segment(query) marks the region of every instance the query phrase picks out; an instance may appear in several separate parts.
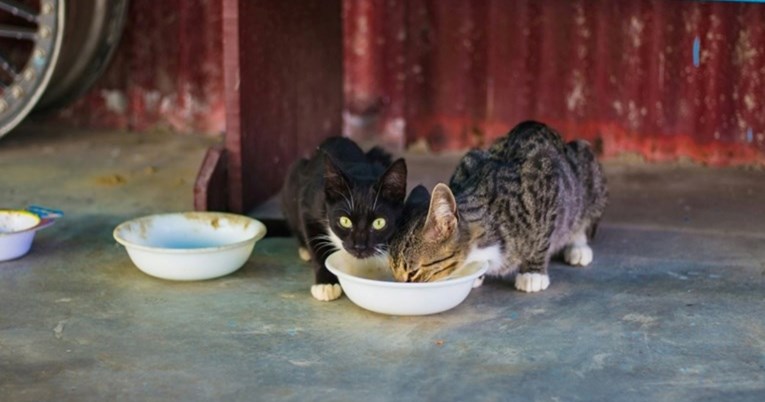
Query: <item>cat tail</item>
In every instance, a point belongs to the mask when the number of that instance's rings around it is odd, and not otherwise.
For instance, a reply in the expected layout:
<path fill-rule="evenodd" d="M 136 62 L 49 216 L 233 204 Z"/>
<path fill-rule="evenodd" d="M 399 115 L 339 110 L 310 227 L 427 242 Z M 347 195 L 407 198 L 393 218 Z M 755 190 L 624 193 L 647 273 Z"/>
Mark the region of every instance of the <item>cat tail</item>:
<path fill-rule="evenodd" d="M 368 162 L 377 163 L 381 165 L 386 168 L 392 164 L 392 158 L 391 154 L 386 151 L 379 146 L 375 146 L 365 153 Z"/>

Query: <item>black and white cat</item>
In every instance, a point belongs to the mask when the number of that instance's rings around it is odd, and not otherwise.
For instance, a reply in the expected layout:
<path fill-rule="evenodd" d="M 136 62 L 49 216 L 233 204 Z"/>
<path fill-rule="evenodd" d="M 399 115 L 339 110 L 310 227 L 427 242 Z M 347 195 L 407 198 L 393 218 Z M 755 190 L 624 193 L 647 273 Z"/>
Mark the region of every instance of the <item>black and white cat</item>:
<path fill-rule="evenodd" d="M 311 288 L 311 293 L 316 300 L 329 301 L 340 297 L 342 290 L 335 276 L 325 268 L 324 263 L 327 257 L 337 249 L 344 250 L 356 258 L 386 258 L 387 243 L 395 230 L 395 225 L 403 209 L 406 187 L 407 168 L 403 158 L 391 163 L 391 156 L 381 149 L 376 147 L 365 153 L 358 145 L 349 139 L 341 137 L 332 137 L 323 142 L 311 158 L 298 160 L 290 168 L 282 190 L 282 210 L 292 233 L 298 238 L 300 257 L 307 261 L 312 260 L 315 274 L 315 283 Z"/>

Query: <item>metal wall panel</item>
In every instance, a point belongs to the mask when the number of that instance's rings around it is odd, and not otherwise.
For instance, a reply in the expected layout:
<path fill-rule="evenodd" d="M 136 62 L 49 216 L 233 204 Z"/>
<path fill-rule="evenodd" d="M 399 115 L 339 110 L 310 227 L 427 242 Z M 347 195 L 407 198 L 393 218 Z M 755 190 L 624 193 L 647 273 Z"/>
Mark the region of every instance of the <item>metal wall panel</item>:
<path fill-rule="evenodd" d="M 684 156 L 715 165 L 765 162 L 765 4 L 656 0 L 628 1 L 588 0 L 473 0 L 345 0 L 346 133 L 365 125 L 370 131 L 383 133 L 382 141 L 401 145 L 423 140 L 434 150 L 460 149 L 481 145 L 503 134 L 518 121 L 531 118 L 542 120 L 561 130 L 567 138 L 586 138 L 596 142 L 606 156 L 635 151 L 650 160 L 669 160 Z"/>
<path fill-rule="evenodd" d="M 222 61 L 222 0 L 131 0 L 121 42 L 108 68 L 93 88 L 78 101 L 58 113 L 58 119 L 81 126 L 143 130 L 161 128 L 181 132 L 219 133 L 223 131 L 225 120 Z"/>
<path fill-rule="evenodd" d="M 313 152 L 322 139 L 341 132 L 343 63 L 341 0 L 224 0 L 224 36 L 226 115 L 225 144 L 228 181 L 229 211 L 243 212 L 268 199 L 280 189 L 288 167 L 296 158 Z"/>

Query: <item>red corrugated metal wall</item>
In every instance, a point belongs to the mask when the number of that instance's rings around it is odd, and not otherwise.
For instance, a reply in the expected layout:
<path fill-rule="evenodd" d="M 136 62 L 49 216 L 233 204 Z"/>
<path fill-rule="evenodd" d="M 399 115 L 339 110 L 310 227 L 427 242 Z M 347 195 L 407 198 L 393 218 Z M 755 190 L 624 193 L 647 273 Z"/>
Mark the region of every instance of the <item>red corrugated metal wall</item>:
<path fill-rule="evenodd" d="M 714 165 L 765 161 L 765 4 L 653 0 L 638 1 L 502 0 L 447 1 L 437 0 L 346 0 L 344 4 L 346 131 L 352 133 L 364 127 L 382 133 L 383 142 L 403 144 L 424 140 L 433 150 L 456 149 L 480 145 L 502 134 L 519 121 L 530 117 L 550 123 L 570 138 L 581 137 L 596 141 L 606 155 L 637 151 L 650 160 L 665 160 L 685 156 Z"/>
<path fill-rule="evenodd" d="M 222 50 L 222 0 L 130 0 L 128 15 L 121 42 L 110 65 L 93 89 L 74 104 L 57 114 L 60 120 L 81 126 L 141 130 L 164 128 L 179 132 L 221 133 L 225 124 L 225 111 L 223 93 Z"/>
<path fill-rule="evenodd" d="M 491 141 L 522 119 L 535 118 L 551 123 L 569 137 L 596 139 L 607 156 L 633 150 L 654 161 L 686 156 L 713 164 L 765 161 L 765 4 L 657 0 L 629 1 L 588 0 L 343 0 L 346 132 L 372 132 L 376 141 L 399 146 L 424 139 L 433 150 L 461 149 Z M 220 132 L 224 129 L 221 0 L 132 0 L 121 46 L 105 75 L 85 97 L 59 114 L 64 120 L 91 127 L 113 127 L 142 130 L 160 126 L 183 132 Z"/>

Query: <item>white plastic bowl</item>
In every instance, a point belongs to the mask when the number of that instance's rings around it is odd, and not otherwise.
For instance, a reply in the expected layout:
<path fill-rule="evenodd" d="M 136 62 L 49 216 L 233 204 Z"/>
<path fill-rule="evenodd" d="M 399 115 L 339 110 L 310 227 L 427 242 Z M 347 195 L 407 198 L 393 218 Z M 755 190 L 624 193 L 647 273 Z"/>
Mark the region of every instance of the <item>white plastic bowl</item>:
<path fill-rule="evenodd" d="M 22 210 L 0 210 L 0 261 L 5 261 L 19 258 L 27 254 L 31 248 L 36 231 L 51 225 L 54 219 L 42 219 L 37 215 L 28 211 Z"/>
<path fill-rule="evenodd" d="M 448 279 L 440 281 L 423 283 L 409 283 L 395 282 L 385 260 L 372 258 L 363 260 L 357 260 L 344 251 L 337 251 L 328 257 L 325 263 L 328 270 L 337 276 L 344 292 L 353 303 L 365 309 L 384 314 L 406 316 L 435 314 L 454 308 L 467 298 L 475 280 L 486 272 L 488 264 L 484 262 L 469 263 Z"/>
<path fill-rule="evenodd" d="M 241 215 L 212 212 L 188 212 L 147 216 L 125 222 L 116 227 L 113 234 L 116 241 L 125 246 L 130 258 L 139 269 L 149 275 L 164 279 L 183 281 L 210 279 L 230 274 L 240 268 L 248 259 L 256 242 L 266 234 L 266 228 L 260 221 Z"/>

